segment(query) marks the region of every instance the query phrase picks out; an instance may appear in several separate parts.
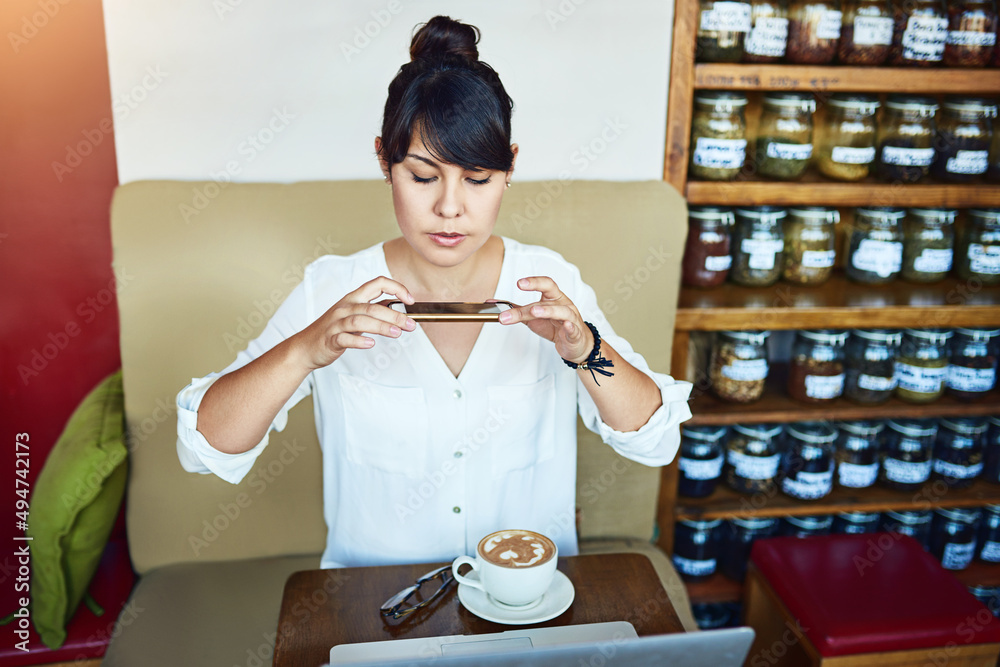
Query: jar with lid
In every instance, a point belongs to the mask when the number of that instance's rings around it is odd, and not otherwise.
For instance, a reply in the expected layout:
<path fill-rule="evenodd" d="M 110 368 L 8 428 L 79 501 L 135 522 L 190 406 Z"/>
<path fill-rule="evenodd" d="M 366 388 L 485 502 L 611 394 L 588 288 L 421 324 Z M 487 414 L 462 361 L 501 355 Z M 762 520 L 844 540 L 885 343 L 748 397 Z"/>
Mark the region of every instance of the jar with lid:
<path fill-rule="evenodd" d="M 789 208 L 784 225 L 784 255 L 782 279 L 793 283 L 814 285 L 824 283 L 831 275 L 835 261 L 835 234 L 834 225 L 839 219 L 839 212 L 835 209 L 819 207 Z"/>
<path fill-rule="evenodd" d="M 992 416 L 987 419 L 989 425 L 984 444 L 984 469 L 982 474 L 983 480 L 996 484 L 1000 483 L 1000 416 Z"/>
<path fill-rule="evenodd" d="M 707 521 L 678 521 L 675 528 L 673 563 L 680 576 L 687 581 L 702 581 L 716 572 L 721 535 L 721 519 Z"/>
<path fill-rule="evenodd" d="M 996 42 L 998 22 L 997 10 L 994 0 L 954 0 L 948 4 L 948 16 L 949 22 L 947 39 L 943 57 L 944 65 L 951 67 L 986 67 L 990 62 Z"/>
<path fill-rule="evenodd" d="M 739 62 L 742 55 L 746 36 L 751 26 L 751 4 L 747 2 L 700 0 L 699 22 L 696 37 L 696 59 L 701 62 Z"/>
<path fill-rule="evenodd" d="M 788 391 L 790 396 L 797 401 L 812 403 L 828 402 L 842 395 L 845 378 L 845 344 L 849 333 L 827 330 L 804 330 L 797 333 L 793 347 L 788 382 Z"/>
<path fill-rule="evenodd" d="M 731 232 L 734 219 L 731 209 L 712 206 L 690 206 L 688 213 L 689 229 L 682 264 L 682 276 L 684 284 L 693 287 L 714 287 L 725 281 L 731 264 Z"/>
<path fill-rule="evenodd" d="M 725 522 L 723 546 L 720 556 L 719 568 L 724 575 L 736 581 L 744 580 L 752 546 L 755 540 L 774 536 L 777 530 L 778 523 L 777 519 L 762 517 L 738 517 Z"/>
<path fill-rule="evenodd" d="M 837 432 L 833 426 L 823 422 L 790 423 L 786 427 L 786 447 L 782 457 L 781 490 L 788 496 L 802 500 L 814 500 L 828 495 L 832 489 L 835 461 L 834 455 Z"/>
<path fill-rule="evenodd" d="M 863 405 L 877 405 L 883 403 L 890 398 L 896 386 L 895 371 L 895 363 L 902 338 L 902 333 L 894 330 L 880 329 L 852 330 L 846 346 L 846 362 L 844 395 L 851 400 Z"/>
<path fill-rule="evenodd" d="M 955 257 L 956 273 L 962 279 L 968 281 L 978 280 L 983 286 L 991 286 L 1000 284 L 1000 209 L 970 209 L 967 213 L 967 219 L 963 232 L 960 237 Z"/>
<path fill-rule="evenodd" d="M 981 513 L 979 509 L 957 508 L 939 508 L 934 510 L 930 542 L 930 553 L 941 561 L 942 566 L 949 570 L 963 570 L 970 564 L 976 552 L 977 536 Z"/>
<path fill-rule="evenodd" d="M 837 514 L 834 518 L 832 530 L 834 534 L 857 534 L 872 533 L 877 531 L 880 521 L 880 514 L 877 512 L 846 512 Z"/>
<path fill-rule="evenodd" d="M 780 519 L 779 528 L 779 535 L 800 538 L 827 535 L 831 533 L 833 521 L 833 517 L 829 515 L 806 515 L 804 516 L 785 516 Z"/>
<path fill-rule="evenodd" d="M 736 284 L 752 287 L 773 285 L 778 280 L 782 272 L 784 243 L 783 221 L 787 214 L 784 209 L 768 206 L 735 209 L 736 222 L 733 234 L 733 262 L 729 279 Z"/>
<path fill-rule="evenodd" d="M 1000 505 L 993 504 L 983 507 L 977 543 L 977 557 L 984 562 L 995 563 L 1000 563 Z"/>
<path fill-rule="evenodd" d="M 903 209 L 881 207 L 855 209 L 854 223 L 850 227 L 847 241 L 848 247 L 848 256 L 844 266 L 847 277 L 859 283 L 872 284 L 884 284 L 893 281 L 898 275 L 902 267 L 904 236 L 901 221 L 906 216 Z"/>
<path fill-rule="evenodd" d="M 745 162 L 747 142 L 744 109 L 747 104 L 747 96 L 741 93 L 722 91 L 699 91 L 695 96 L 692 123 L 690 174 L 692 178 L 716 181 L 733 180 L 740 172 Z"/>
<path fill-rule="evenodd" d="M 813 150 L 813 113 L 816 109 L 814 95 L 804 92 L 773 92 L 765 94 L 755 145 L 755 158 L 758 175 L 781 180 L 794 180 L 801 177 L 809 163 Z"/>
<path fill-rule="evenodd" d="M 746 493 L 754 493 L 772 491 L 779 468 L 782 448 L 780 440 L 784 428 L 779 424 L 754 424 L 752 425 L 733 425 L 728 438 L 726 460 L 724 471 L 727 484 L 736 491 Z"/>
<path fill-rule="evenodd" d="M 915 491 L 930 478 L 932 466 L 933 448 L 937 431 L 936 423 L 932 420 L 898 419 L 889 419 L 886 423 L 885 447 L 880 457 L 881 467 L 879 478 L 880 484 L 888 488 L 901 491 Z"/>
<path fill-rule="evenodd" d="M 826 176 L 841 181 L 860 181 L 868 176 L 876 157 L 876 137 L 877 133 L 876 116 L 880 103 L 876 97 L 867 95 L 838 93 L 830 96 L 826 104 L 827 113 L 820 139 L 817 143 L 817 163 L 819 171 Z"/>
<path fill-rule="evenodd" d="M 996 617 L 1000 618 L 1000 587 L 996 586 L 982 585 L 976 584 L 968 587 L 967 590 Z"/>
<path fill-rule="evenodd" d="M 842 64 L 856 66 L 875 66 L 883 64 L 888 56 L 892 40 L 894 23 L 891 0 L 844 0 L 842 26 L 837 58 Z"/>
<path fill-rule="evenodd" d="M 758 400 L 762 395 L 769 368 L 767 358 L 766 342 L 770 332 L 723 331 L 718 333 L 712 348 L 709 366 L 709 377 L 714 393 L 723 400 L 738 403 L 748 403 Z"/>
<path fill-rule="evenodd" d="M 962 400 L 973 401 L 983 400 L 996 385 L 998 362 L 998 353 L 1000 353 L 1000 329 L 982 329 L 960 328 L 955 331 L 952 341 L 946 380 L 946 389 L 948 393 Z"/>
<path fill-rule="evenodd" d="M 836 54 L 841 29 L 842 17 L 839 0 L 792 0 L 789 9 L 789 31 L 786 58 L 788 62 L 799 64 L 826 64 L 831 62 Z"/>
<path fill-rule="evenodd" d="M 777 63 L 785 56 L 788 32 L 788 13 L 787 0 L 752 0 L 751 19 L 752 26 L 746 38 L 742 60 L 748 63 Z"/>
<path fill-rule="evenodd" d="M 735 602 L 714 602 L 702 603 L 694 602 L 691 606 L 692 616 L 699 630 L 708 630 L 726 628 L 739 620 L 739 611 Z"/>
<path fill-rule="evenodd" d="M 885 110 L 877 132 L 878 149 L 877 166 L 878 176 L 889 182 L 913 183 L 927 176 L 934 159 L 935 121 L 938 105 L 934 98 L 909 95 L 890 95 L 885 104 Z"/>
<path fill-rule="evenodd" d="M 968 488 L 983 469 L 983 441 L 988 425 L 984 419 L 959 418 L 947 418 L 939 421 L 934 452 L 933 474 L 935 479 L 941 479 L 951 488 Z"/>
<path fill-rule="evenodd" d="M 680 447 L 678 491 L 679 495 L 689 497 L 705 497 L 713 492 L 721 475 L 724 458 L 723 450 L 726 428 L 717 426 L 682 426 L 681 431 L 681 443 Z"/>
<path fill-rule="evenodd" d="M 838 437 L 836 445 L 837 473 L 837 482 L 839 486 L 850 488 L 869 488 L 876 482 L 880 465 L 879 459 L 881 436 L 885 424 L 869 421 L 838 422 Z"/>
<path fill-rule="evenodd" d="M 904 238 L 903 253 L 902 278 L 910 282 L 923 283 L 937 282 L 944 279 L 953 266 L 954 238 L 953 224 L 957 214 L 956 210 L 929 208 L 910 208 L 903 222 Z"/>
<path fill-rule="evenodd" d="M 938 329 L 905 329 L 903 338 L 895 369 L 897 383 L 896 394 L 900 399 L 912 403 L 928 403 L 936 400 L 942 396 L 947 375 L 949 341 L 953 335 L 953 331 Z"/>
<path fill-rule="evenodd" d="M 944 102 L 941 116 L 937 124 L 935 146 L 935 158 L 930 171 L 938 179 L 958 183 L 976 183 L 982 180 L 988 168 L 988 157 L 992 136 L 993 119 L 997 116 L 997 105 L 990 100 L 968 97 L 953 97 Z"/>
<path fill-rule="evenodd" d="M 911 511 L 907 510 L 889 510 L 883 514 L 880 523 L 880 530 L 892 532 L 911 537 L 918 541 L 925 550 L 929 548 L 932 519 L 933 515 L 930 510 Z"/>
<path fill-rule="evenodd" d="M 914 66 L 925 67 L 934 65 L 942 61 L 948 34 L 948 20 L 944 0 L 907 0 L 907 2 L 896 2 L 894 8 L 894 28 L 893 41 L 888 60 L 888 64 L 895 66 Z"/>

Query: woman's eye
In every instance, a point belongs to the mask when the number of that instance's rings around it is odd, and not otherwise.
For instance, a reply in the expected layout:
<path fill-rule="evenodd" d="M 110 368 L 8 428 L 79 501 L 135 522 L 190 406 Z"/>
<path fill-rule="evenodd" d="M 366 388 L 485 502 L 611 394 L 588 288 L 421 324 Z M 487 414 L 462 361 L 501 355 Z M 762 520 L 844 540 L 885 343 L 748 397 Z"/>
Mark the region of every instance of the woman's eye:
<path fill-rule="evenodd" d="M 413 173 L 413 180 L 418 183 L 429 183 L 436 179 L 434 178 L 436 177 L 422 178 Z"/>
<path fill-rule="evenodd" d="M 475 185 L 484 185 L 490 182 L 492 177 L 488 177 L 480 180 L 472 179 L 468 179 L 468 182 Z"/>

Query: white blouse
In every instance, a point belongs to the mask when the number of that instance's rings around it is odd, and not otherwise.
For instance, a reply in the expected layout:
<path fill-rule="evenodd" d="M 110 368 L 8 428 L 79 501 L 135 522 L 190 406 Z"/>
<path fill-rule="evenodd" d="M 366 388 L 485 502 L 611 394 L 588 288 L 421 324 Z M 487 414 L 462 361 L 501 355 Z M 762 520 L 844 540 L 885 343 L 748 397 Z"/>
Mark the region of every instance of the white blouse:
<path fill-rule="evenodd" d="M 334 363 L 310 374 L 275 417 L 270 429 L 282 431 L 290 408 L 312 392 L 316 425 L 323 452 L 324 512 L 329 531 L 322 567 L 357 566 L 443 561 L 474 552 L 481 537 L 501 528 L 525 528 L 551 536 L 563 555 L 575 555 L 576 414 L 614 450 L 643 465 L 658 466 L 671 462 L 679 446 L 679 424 L 690 417 L 687 401 L 692 385 L 651 371 L 643 358 L 614 333 L 576 267 L 551 250 L 503 238 L 505 251 L 495 298 L 522 304 L 538 297 L 516 289 L 517 278 L 549 275 L 620 356 L 657 382 L 663 404 L 637 432 L 621 433 L 606 425 L 576 372 L 566 367 L 550 342 L 519 325 L 485 324 L 458 378 L 453 375 L 420 327 L 396 340 L 377 337 L 374 348 L 348 351 Z M 225 370 L 195 380 L 178 394 L 178 456 L 187 472 L 213 473 L 235 485 L 247 474 L 267 444 L 268 435 L 250 451 L 233 455 L 215 450 L 197 429 L 199 403 L 215 379 L 244 365 L 308 325 L 349 292 L 379 275 L 390 276 L 381 243 L 351 256 L 325 256 L 308 265 L 303 278 L 255 340 Z"/>

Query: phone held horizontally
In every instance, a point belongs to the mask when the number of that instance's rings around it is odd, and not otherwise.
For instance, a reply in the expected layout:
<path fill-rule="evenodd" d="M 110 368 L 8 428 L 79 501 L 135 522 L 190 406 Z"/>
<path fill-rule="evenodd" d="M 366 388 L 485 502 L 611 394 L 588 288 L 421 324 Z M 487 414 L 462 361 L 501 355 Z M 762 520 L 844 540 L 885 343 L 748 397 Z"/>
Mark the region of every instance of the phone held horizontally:
<path fill-rule="evenodd" d="M 408 306 L 400 301 L 396 300 L 385 303 L 389 307 L 401 312 L 406 312 L 414 321 L 437 322 L 498 322 L 501 312 L 518 306 L 510 302 L 501 300 L 479 303 L 455 302 L 417 302 Z"/>

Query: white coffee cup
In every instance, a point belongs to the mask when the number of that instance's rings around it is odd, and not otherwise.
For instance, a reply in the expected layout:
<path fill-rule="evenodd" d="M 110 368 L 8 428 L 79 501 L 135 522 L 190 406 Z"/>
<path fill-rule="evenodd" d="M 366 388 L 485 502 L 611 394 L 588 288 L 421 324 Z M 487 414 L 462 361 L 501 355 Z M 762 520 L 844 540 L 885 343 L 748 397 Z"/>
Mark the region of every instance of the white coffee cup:
<path fill-rule="evenodd" d="M 553 540 L 533 531 L 515 529 L 498 531 L 484 537 L 478 544 L 475 558 L 460 556 L 452 563 L 452 572 L 459 583 L 485 591 L 493 603 L 503 607 L 515 609 L 528 609 L 540 603 L 543 595 L 550 587 L 556 570 L 558 550 Z M 460 575 L 458 570 L 462 564 L 468 564 L 477 572 L 478 578 Z"/>

